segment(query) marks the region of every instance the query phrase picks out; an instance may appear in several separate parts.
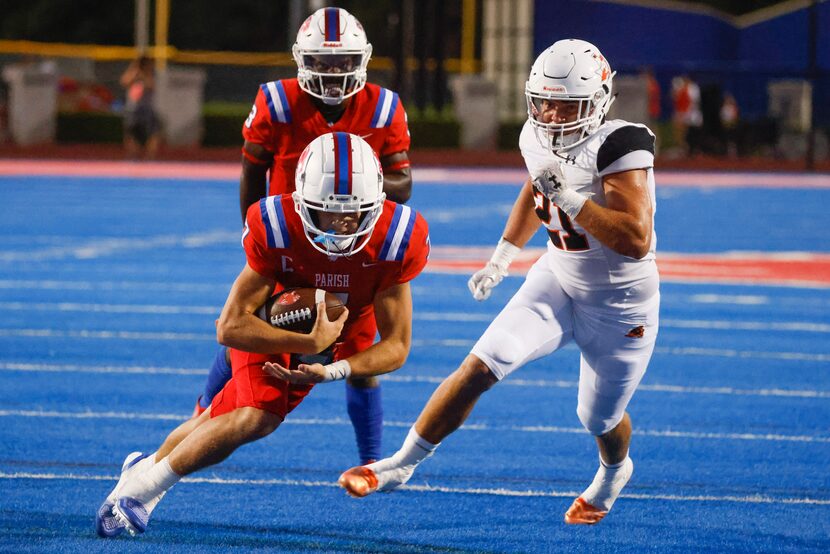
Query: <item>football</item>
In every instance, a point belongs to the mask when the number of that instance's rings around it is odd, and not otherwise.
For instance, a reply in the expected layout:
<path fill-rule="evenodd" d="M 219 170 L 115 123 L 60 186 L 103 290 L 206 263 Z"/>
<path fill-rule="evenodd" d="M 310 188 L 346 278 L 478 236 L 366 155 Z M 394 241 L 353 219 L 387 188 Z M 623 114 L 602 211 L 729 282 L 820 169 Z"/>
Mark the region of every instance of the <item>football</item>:
<path fill-rule="evenodd" d="M 272 326 L 287 330 L 306 334 L 311 332 L 317 317 L 316 304 L 325 300 L 327 313 L 329 320 L 335 320 L 341 315 L 345 308 L 340 298 L 333 294 L 320 289 L 312 288 L 292 288 L 280 292 L 272 296 L 257 312 L 260 318 L 269 322 Z"/>

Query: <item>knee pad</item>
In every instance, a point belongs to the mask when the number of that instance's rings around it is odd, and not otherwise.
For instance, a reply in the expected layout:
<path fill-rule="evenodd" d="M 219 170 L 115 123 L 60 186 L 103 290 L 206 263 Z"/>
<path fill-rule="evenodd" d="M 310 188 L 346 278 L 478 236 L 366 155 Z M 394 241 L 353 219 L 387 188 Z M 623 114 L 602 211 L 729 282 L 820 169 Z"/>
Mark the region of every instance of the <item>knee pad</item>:
<path fill-rule="evenodd" d="M 495 331 L 487 337 L 487 345 L 492 347 L 490 349 L 490 357 L 496 362 L 501 365 L 510 366 L 520 361 L 523 353 L 523 343 L 513 334 L 500 329 Z"/>
<path fill-rule="evenodd" d="M 605 418 L 601 415 L 579 404 L 576 411 L 582 425 L 590 433 L 595 436 L 600 436 L 612 430 L 619 424 L 622 419 L 624 412 L 617 418 Z"/>

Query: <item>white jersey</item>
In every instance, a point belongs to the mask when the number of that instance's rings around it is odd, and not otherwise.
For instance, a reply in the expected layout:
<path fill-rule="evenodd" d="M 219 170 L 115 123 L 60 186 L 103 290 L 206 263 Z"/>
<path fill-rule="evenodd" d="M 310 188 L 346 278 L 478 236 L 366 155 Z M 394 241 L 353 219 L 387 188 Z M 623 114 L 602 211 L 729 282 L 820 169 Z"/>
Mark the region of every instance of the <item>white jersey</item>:
<path fill-rule="evenodd" d="M 519 145 L 530 175 L 535 176 L 556 163 L 561 163 L 568 186 L 602 206 L 607 206 L 602 180 L 605 175 L 628 170 L 646 169 L 648 188 L 654 213 L 656 209 L 653 168 L 654 156 L 654 135 L 646 126 L 612 119 L 602 124 L 599 129 L 582 143 L 557 155 L 550 152 L 541 146 L 529 122 L 525 123 L 520 136 Z M 548 247 L 551 268 L 564 287 L 586 291 L 627 288 L 649 278 L 656 283 L 657 271 L 655 259 L 656 235 L 652 232 L 652 240 L 648 254 L 640 260 L 619 254 L 602 244 L 534 188 L 537 214 L 551 237 Z"/>

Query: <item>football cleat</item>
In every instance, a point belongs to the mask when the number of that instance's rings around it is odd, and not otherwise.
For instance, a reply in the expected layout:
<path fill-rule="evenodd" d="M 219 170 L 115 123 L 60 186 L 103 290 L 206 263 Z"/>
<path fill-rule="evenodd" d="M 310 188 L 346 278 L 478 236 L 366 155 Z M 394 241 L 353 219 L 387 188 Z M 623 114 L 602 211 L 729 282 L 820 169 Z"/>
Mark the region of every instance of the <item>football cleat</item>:
<path fill-rule="evenodd" d="M 106 500 L 99 508 L 96 514 L 95 523 L 95 529 L 97 534 L 103 538 L 111 538 L 120 535 L 125 529 L 115 517 L 112 512 L 114 504 Z"/>
<path fill-rule="evenodd" d="M 378 484 L 378 480 L 374 471 L 365 466 L 356 466 L 344 472 L 338 479 L 338 484 L 351 496 L 358 498 L 364 497 L 376 491 Z"/>
<path fill-rule="evenodd" d="M 138 452 L 133 452 L 126 457 L 123 463 L 120 477 L 115 487 L 105 500 L 96 513 L 95 524 L 95 528 L 98 535 L 103 538 L 111 538 L 117 536 L 123 532 L 125 528 L 115 517 L 112 511 L 119 491 L 128 478 L 132 471 L 141 460 L 146 459 L 148 455 Z"/>
<path fill-rule="evenodd" d="M 633 462 L 628 456 L 620 468 L 609 469 L 601 463 L 592 483 L 572 504 L 564 516 L 565 524 L 595 524 L 606 516 L 633 473 Z"/>
<path fill-rule="evenodd" d="M 582 497 L 578 497 L 574 501 L 564 516 L 565 523 L 570 524 L 594 524 L 599 522 L 608 512 L 599 509 L 586 502 Z"/>
<path fill-rule="evenodd" d="M 144 533 L 147 527 L 151 513 L 167 492 L 163 491 L 155 497 L 147 501 L 142 501 L 133 497 L 125 496 L 118 499 L 112 509 L 113 517 L 133 536 Z"/>
<path fill-rule="evenodd" d="M 144 533 L 146 529 L 152 509 L 148 510 L 145 504 L 132 497 L 119 498 L 113 509 L 113 513 L 116 520 L 133 536 Z"/>
<path fill-rule="evenodd" d="M 164 491 L 148 501 L 142 501 L 136 498 L 127 496 L 118 499 L 112 509 L 112 512 L 116 520 L 133 536 L 144 533 L 148 524 L 151 513 L 167 492 Z"/>
<path fill-rule="evenodd" d="M 368 465 L 354 467 L 344 472 L 338 480 L 338 484 L 345 489 L 348 494 L 354 497 L 364 497 L 377 491 L 388 492 L 406 483 L 411 478 L 416 465 L 410 465 L 401 467 L 393 464 L 391 457 Z"/>

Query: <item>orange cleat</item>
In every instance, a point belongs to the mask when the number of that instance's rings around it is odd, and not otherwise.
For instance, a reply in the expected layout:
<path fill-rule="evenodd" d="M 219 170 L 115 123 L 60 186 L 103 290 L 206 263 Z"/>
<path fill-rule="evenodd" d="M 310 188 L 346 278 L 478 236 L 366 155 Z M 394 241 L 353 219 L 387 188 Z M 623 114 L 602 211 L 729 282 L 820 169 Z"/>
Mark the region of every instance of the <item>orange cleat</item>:
<path fill-rule="evenodd" d="M 338 484 L 345 489 L 349 495 L 358 498 L 364 497 L 376 491 L 378 486 L 378 480 L 374 471 L 366 466 L 356 466 L 344 472 L 338 479 Z"/>
<path fill-rule="evenodd" d="M 608 512 L 599 509 L 590 504 L 581 497 L 577 497 L 574 501 L 564 516 L 564 520 L 566 524 L 579 524 L 592 525 L 597 523 L 604 518 Z"/>

